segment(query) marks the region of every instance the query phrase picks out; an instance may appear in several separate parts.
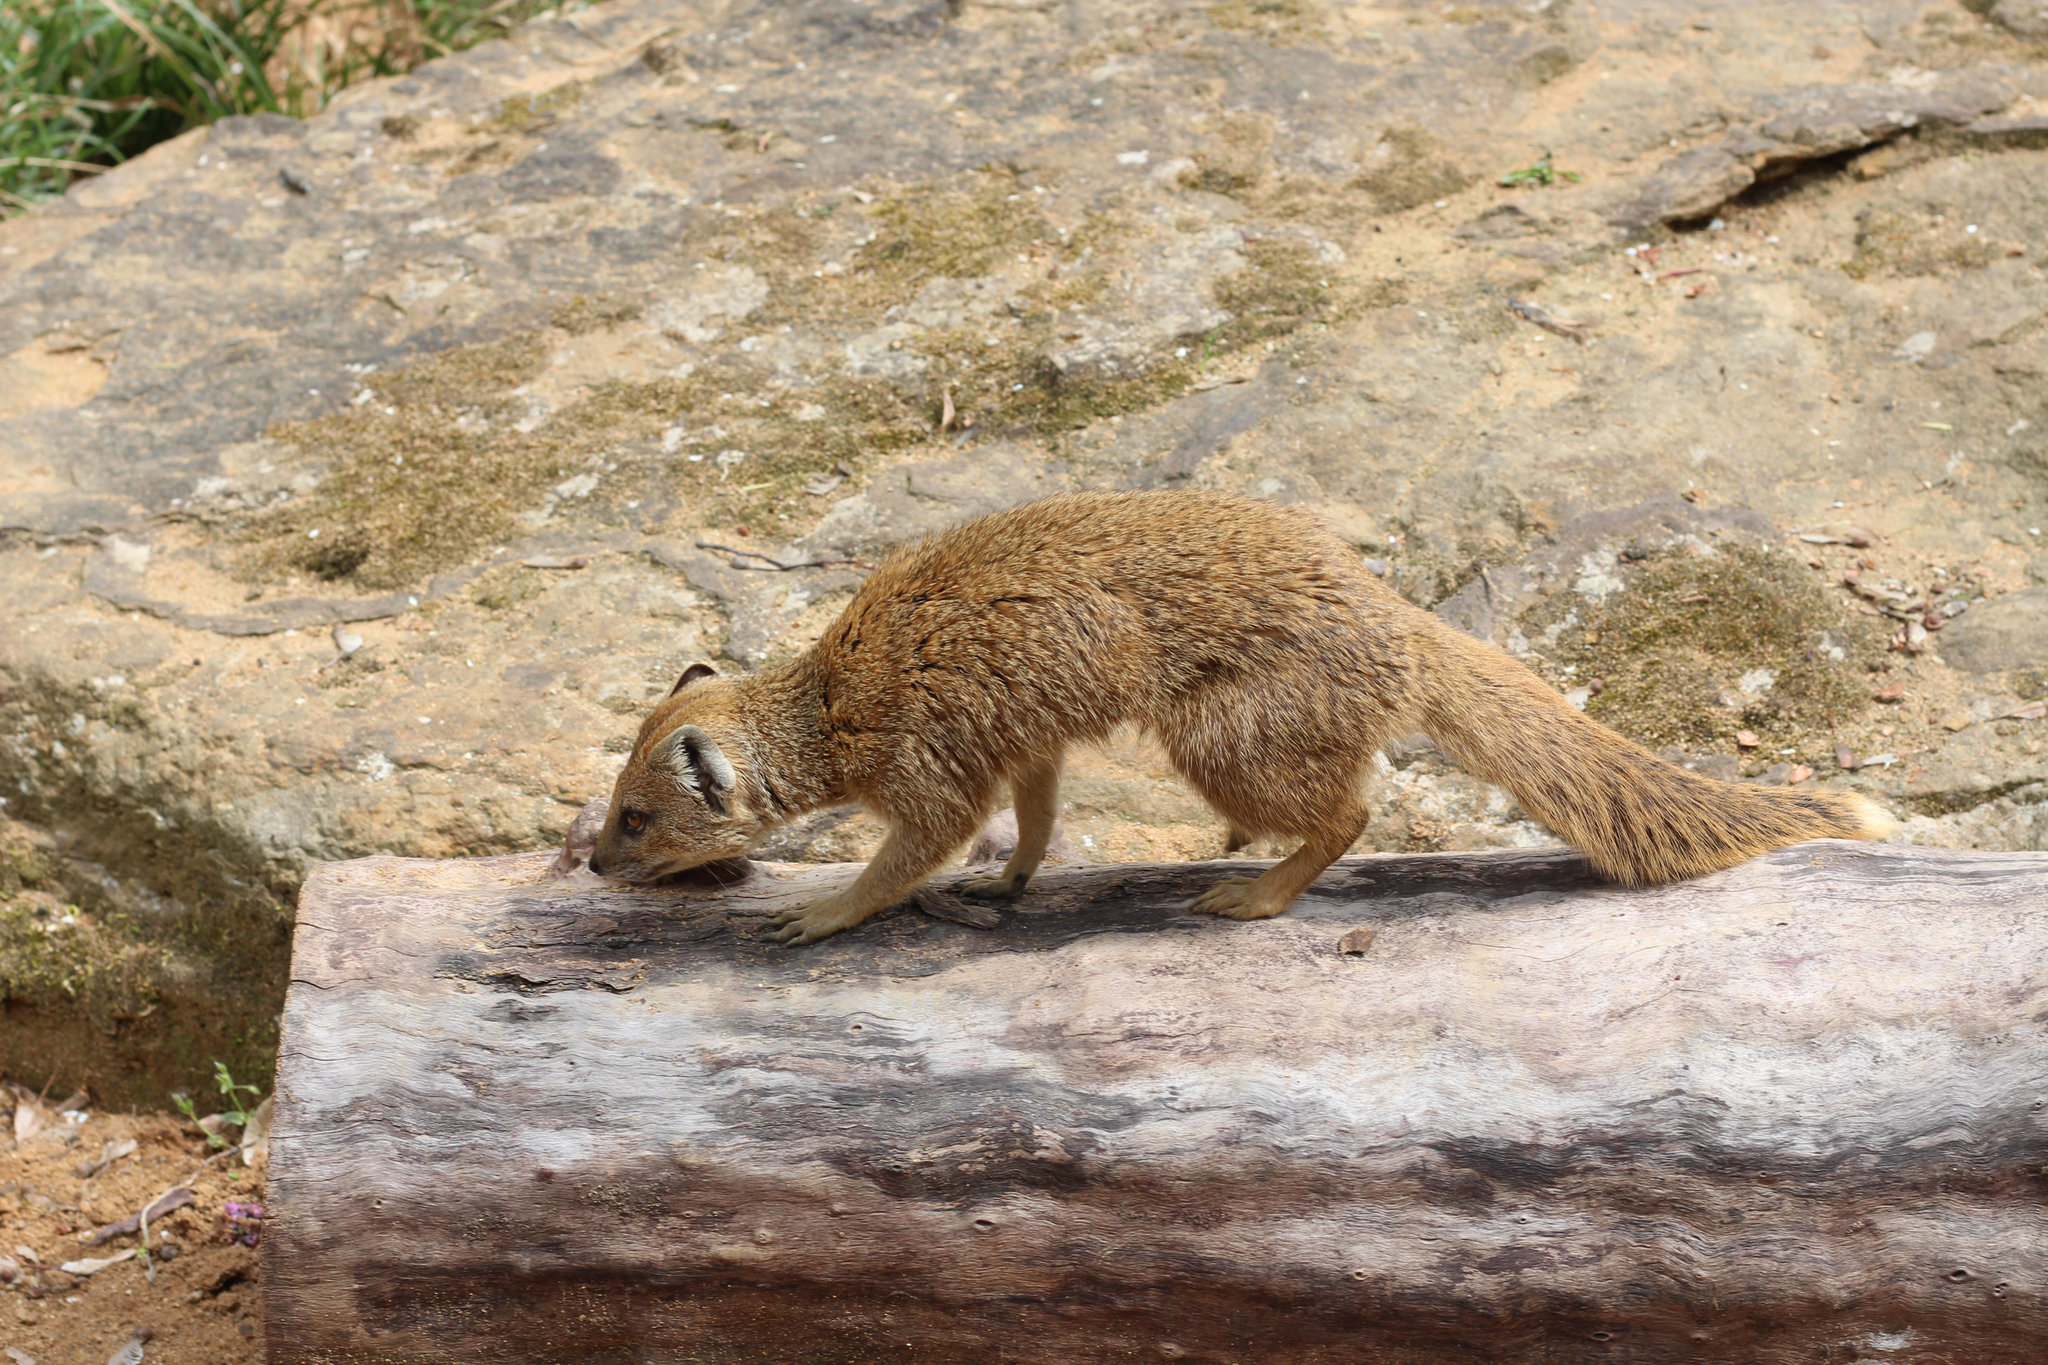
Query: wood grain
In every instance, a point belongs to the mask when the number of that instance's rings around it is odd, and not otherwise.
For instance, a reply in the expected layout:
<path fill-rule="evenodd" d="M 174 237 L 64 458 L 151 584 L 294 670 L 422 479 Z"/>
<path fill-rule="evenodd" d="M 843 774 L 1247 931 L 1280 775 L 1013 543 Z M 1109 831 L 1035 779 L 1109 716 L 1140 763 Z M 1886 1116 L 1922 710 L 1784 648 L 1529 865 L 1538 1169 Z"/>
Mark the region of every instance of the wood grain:
<path fill-rule="evenodd" d="M 1231 864 L 1055 867 L 986 932 L 906 910 L 806 950 L 758 940 L 773 910 L 849 880 L 855 868 L 760 865 L 737 883 L 632 891 L 550 871 L 547 854 L 448 862 L 374 858 L 322 867 L 303 892 L 279 1073 L 264 1275 L 272 1361 L 1098 1362 L 1800 1361 L 2035 1362 L 2048 1342 L 2048 857 L 1815 842 L 1678 887 L 1618 890 L 1563 851 L 1345 859 L 1287 916 L 1249 924 L 1191 916 L 1181 907 Z M 1377 932 L 1362 956 L 1339 951 L 1338 938 L 1363 925 Z"/>

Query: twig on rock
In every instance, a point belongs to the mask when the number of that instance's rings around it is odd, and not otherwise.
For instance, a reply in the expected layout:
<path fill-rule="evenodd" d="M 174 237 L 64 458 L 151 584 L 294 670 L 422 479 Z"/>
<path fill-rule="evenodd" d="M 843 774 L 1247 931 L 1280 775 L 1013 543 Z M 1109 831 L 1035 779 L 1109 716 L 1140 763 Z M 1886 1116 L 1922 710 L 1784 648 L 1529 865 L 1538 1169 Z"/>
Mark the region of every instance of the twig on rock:
<path fill-rule="evenodd" d="M 751 559 L 763 561 L 762 565 L 734 563 L 733 568 L 757 571 L 788 571 L 810 568 L 850 566 L 869 571 L 872 566 L 856 558 L 817 559 L 786 563 L 766 554 L 710 542 L 696 542 L 696 548 L 716 551 L 732 555 L 736 559 Z"/>

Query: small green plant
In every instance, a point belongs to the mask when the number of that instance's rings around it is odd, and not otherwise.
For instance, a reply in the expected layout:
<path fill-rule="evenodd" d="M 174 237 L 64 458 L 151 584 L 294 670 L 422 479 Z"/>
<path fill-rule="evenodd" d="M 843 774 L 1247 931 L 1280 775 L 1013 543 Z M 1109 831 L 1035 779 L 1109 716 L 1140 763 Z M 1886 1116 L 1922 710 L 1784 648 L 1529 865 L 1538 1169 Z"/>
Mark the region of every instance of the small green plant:
<path fill-rule="evenodd" d="M 1580 182 L 1583 178 L 1578 172 L 1554 168 L 1553 154 L 1546 150 L 1540 160 L 1530 166 L 1510 171 L 1500 177 L 1497 183 L 1504 187 L 1516 187 L 1526 185 L 1552 186 L 1560 179 L 1574 183 Z"/>
<path fill-rule="evenodd" d="M 215 1060 L 215 1082 L 226 1103 L 218 1117 L 237 1128 L 246 1128 L 256 1110 L 251 1102 L 261 1093 L 258 1086 L 236 1082 L 224 1064 Z M 191 1095 L 177 1091 L 172 1097 L 180 1113 L 205 1130 L 209 1145 L 218 1148 L 226 1148 L 233 1144 L 202 1123 Z M 251 1101 L 243 1101 L 239 1097 L 246 1094 Z"/>

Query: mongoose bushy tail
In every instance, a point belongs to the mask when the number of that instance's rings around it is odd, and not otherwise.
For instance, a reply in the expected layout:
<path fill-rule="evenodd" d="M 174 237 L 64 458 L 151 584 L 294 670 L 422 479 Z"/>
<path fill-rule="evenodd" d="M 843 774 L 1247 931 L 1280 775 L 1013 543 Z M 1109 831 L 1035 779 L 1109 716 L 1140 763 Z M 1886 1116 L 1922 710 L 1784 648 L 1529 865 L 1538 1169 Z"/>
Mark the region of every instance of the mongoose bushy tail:
<path fill-rule="evenodd" d="M 1602 874 L 1629 885 L 1646 885 L 1691 877 L 1734 865 L 1767 851 L 1808 838 L 1878 839 L 1896 827 L 1892 819 L 1868 799 L 1854 793 L 1726 783 L 1688 772 L 1585 717 L 1537 676 L 1492 647 L 1432 618 L 1416 684 L 1417 722 L 1435 743 L 1467 770 L 1510 791 L 1531 815 L 1582 851 Z"/>

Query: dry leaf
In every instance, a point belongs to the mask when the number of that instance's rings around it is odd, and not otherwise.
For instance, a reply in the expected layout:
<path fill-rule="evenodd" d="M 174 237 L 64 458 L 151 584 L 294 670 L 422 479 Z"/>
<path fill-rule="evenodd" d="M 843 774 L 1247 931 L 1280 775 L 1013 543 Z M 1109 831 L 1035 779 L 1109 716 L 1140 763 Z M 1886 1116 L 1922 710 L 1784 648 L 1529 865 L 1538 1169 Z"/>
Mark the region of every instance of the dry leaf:
<path fill-rule="evenodd" d="M 114 1256 L 101 1258 L 87 1258 L 63 1263 L 59 1268 L 69 1275 L 90 1276 L 100 1271 L 133 1258 L 132 1252 Z"/>
<path fill-rule="evenodd" d="M 90 1179 L 113 1163 L 135 1152 L 138 1146 L 136 1140 L 130 1139 L 110 1140 L 105 1143 L 98 1158 L 79 1162 L 74 1168 L 74 1175 L 81 1180 Z"/>
<path fill-rule="evenodd" d="M 251 1115 L 243 1133 L 240 1151 L 245 1166 L 254 1167 L 267 1162 L 268 1142 L 274 1096 L 265 1098 Z"/>
<path fill-rule="evenodd" d="M 1376 936 L 1376 930 L 1368 926 L 1361 926 L 1345 933 L 1338 941 L 1339 952 L 1348 955 L 1362 955 L 1369 950 Z"/>

